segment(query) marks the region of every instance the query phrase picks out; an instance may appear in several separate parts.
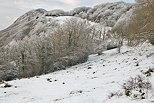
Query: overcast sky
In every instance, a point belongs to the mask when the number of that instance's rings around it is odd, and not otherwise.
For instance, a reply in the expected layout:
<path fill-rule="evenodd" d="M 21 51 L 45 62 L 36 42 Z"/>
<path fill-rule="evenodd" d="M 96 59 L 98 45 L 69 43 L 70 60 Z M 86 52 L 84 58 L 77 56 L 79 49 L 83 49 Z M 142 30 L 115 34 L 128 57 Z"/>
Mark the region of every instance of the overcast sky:
<path fill-rule="evenodd" d="M 130 2 L 134 2 L 134 0 L 0 0 L 0 30 L 4 29 L 13 23 L 18 17 L 22 15 L 26 12 L 30 10 L 39 8 L 43 8 L 47 10 L 58 9 L 68 10 L 72 9 L 76 7 L 83 6 L 93 6 L 97 4 L 109 2 L 114 2 L 121 1 Z"/>

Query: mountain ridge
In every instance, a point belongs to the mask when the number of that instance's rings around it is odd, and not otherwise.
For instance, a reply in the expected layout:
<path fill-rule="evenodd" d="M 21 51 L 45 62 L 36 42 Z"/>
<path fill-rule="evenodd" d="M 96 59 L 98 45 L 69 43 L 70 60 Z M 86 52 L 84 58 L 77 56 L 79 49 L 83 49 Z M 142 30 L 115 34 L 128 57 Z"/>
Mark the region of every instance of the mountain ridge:
<path fill-rule="evenodd" d="M 73 16 L 78 17 L 83 19 L 87 19 L 89 21 L 100 23 L 106 26 L 108 26 L 113 27 L 116 23 L 121 17 L 126 15 L 128 11 L 132 10 L 132 8 L 133 4 L 129 3 L 121 2 L 117 2 L 113 3 L 109 3 L 97 5 L 91 8 L 89 7 L 79 7 L 72 10 L 70 12 L 66 12 L 62 10 L 57 10 L 47 11 L 44 9 L 40 9 L 32 10 L 26 13 L 20 17 L 11 25 L 7 28 L 1 31 L 0 32 L 0 47 L 4 46 L 2 45 L 6 45 L 13 39 L 20 40 L 24 38 L 26 34 L 27 35 L 33 35 L 31 34 L 30 34 L 35 25 L 36 25 L 41 22 L 42 22 L 44 26 L 42 26 L 36 29 L 39 29 L 43 31 L 47 31 L 42 29 L 45 25 L 46 27 L 50 27 L 50 25 L 46 25 L 47 23 L 47 18 L 49 17 L 68 16 Z M 36 31 L 38 30 L 33 30 Z"/>

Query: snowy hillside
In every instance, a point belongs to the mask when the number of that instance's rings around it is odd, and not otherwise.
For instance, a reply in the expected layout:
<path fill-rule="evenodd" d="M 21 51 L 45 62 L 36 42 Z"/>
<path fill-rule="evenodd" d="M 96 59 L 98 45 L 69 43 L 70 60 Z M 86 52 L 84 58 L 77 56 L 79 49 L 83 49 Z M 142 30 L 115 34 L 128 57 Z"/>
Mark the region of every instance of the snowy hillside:
<path fill-rule="evenodd" d="M 149 99 L 139 100 L 135 100 L 131 98 L 125 96 L 117 97 L 116 96 L 110 99 L 108 97 L 110 93 L 118 91 L 123 92 L 122 85 L 131 77 L 137 76 L 139 74 L 144 76 L 143 71 L 147 71 L 150 68 L 154 68 L 154 46 L 146 43 L 138 47 L 133 48 L 124 46 L 122 49 L 122 53 L 118 54 L 117 53 L 116 49 L 105 51 L 103 55 L 100 56 L 94 55 L 89 56 L 89 60 L 85 63 L 71 67 L 66 70 L 56 72 L 45 75 L 25 79 L 15 80 L 6 83 L 13 85 L 8 88 L 4 88 L 4 83 L 0 85 L 0 103 L 153 103 L 154 100 L 153 91 L 149 91 Z M 151 82 L 154 88 L 154 72 L 151 76 L 147 77 Z"/>
<path fill-rule="evenodd" d="M 127 3 L 123 2 L 116 2 L 114 3 L 110 3 L 102 4 L 95 6 L 91 8 L 87 7 L 82 7 L 76 8 L 68 12 L 66 12 L 62 10 L 55 10 L 47 11 L 43 9 L 40 9 L 32 10 L 26 13 L 17 19 L 12 25 L 5 29 L 1 31 L 0 32 L 0 47 L 5 46 L 11 43 L 15 40 L 15 41 L 22 40 L 26 37 L 30 37 L 33 35 L 39 35 L 48 34 L 52 32 L 56 25 L 55 22 L 54 17 L 58 17 L 67 16 L 73 17 L 72 16 L 84 19 L 86 19 L 89 21 L 100 23 L 100 21 L 102 25 L 113 27 L 117 22 L 124 18 L 128 12 L 132 10 L 132 4 Z"/>

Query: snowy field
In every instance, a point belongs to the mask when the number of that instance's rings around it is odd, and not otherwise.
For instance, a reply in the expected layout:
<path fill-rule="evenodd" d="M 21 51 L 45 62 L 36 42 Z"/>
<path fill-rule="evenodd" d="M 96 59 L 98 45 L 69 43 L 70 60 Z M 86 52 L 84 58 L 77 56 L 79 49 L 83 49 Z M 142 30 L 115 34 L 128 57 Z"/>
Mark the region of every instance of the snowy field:
<path fill-rule="evenodd" d="M 150 68 L 154 68 L 154 46 L 148 44 L 144 44 L 133 48 L 129 47 L 122 47 L 122 53 L 118 54 L 116 49 L 105 51 L 103 55 L 100 56 L 94 55 L 89 56 L 89 60 L 85 63 L 74 66 L 67 69 L 68 70 L 59 71 L 45 75 L 29 78 L 11 81 L 7 82 L 13 86 L 8 88 L 3 88 L 4 84 L 0 84 L 0 103 L 153 103 L 154 99 L 154 91 L 150 91 L 149 99 L 141 100 L 135 100 L 131 98 L 124 96 L 118 97 L 114 97 L 110 99 L 108 97 L 111 92 L 118 91 L 123 91 L 122 87 L 121 85 L 125 82 L 131 77 L 139 75 L 143 75 L 142 70 L 145 71 Z M 154 73 L 149 77 L 148 77 L 154 88 Z M 138 66 L 135 64 L 139 64 Z"/>

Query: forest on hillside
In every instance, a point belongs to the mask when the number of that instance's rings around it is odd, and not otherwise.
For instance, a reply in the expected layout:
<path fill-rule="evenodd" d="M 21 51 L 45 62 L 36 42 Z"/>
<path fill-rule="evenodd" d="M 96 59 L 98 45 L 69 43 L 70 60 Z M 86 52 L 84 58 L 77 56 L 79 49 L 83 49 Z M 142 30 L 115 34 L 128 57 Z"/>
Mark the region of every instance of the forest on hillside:
<path fill-rule="evenodd" d="M 90 54 L 96 53 L 100 56 L 103 51 L 115 48 L 117 48 L 119 54 L 120 53 L 122 45 L 135 46 L 139 44 L 143 43 L 147 41 L 154 45 L 154 19 L 153 21 L 154 13 L 154 0 L 137 0 L 136 4 L 127 4 L 123 2 L 111 3 L 104 4 L 98 5 L 92 8 L 83 7 L 77 8 L 69 12 L 66 12 L 62 10 L 53 10 L 48 12 L 42 9 L 33 10 L 25 14 L 16 20 L 11 26 L 4 30 L 0 31 L 0 80 L 11 80 L 15 78 L 31 77 L 52 72 L 59 70 L 63 70 L 71 66 L 81 63 L 85 62 Z M 55 18 L 64 16 L 69 16 L 70 18 L 63 21 L 59 21 Z"/>

